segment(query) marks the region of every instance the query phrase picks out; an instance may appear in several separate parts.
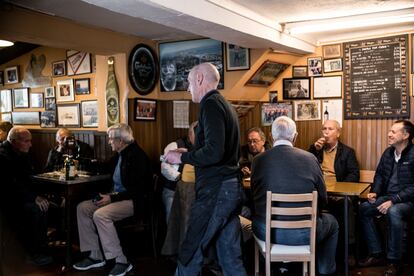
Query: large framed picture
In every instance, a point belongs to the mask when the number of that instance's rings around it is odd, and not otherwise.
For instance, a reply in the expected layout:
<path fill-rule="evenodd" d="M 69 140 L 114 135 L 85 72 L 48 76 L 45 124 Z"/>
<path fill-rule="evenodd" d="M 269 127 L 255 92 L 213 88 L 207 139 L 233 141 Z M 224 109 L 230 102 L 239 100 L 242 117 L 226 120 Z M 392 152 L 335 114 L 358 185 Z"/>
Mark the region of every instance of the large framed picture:
<path fill-rule="evenodd" d="M 66 127 L 80 127 L 79 104 L 66 104 L 64 105 L 57 105 L 57 116 L 58 120 L 57 121 L 59 126 Z"/>
<path fill-rule="evenodd" d="M 98 127 L 99 120 L 98 113 L 98 107 L 97 100 L 93 100 L 89 101 L 83 101 L 81 102 L 82 122 L 82 127 Z"/>
<path fill-rule="evenodd" d="M 293 66 L 292 71 L 292 77 L 296 78 L 297 77 L 307 77 L 308 75 L 308 67 L 306 66 Z"/>
<path fill-rule="evenodd" d="M 89 53 L 73 50 L 68 50 L 67 53 L 67 74 L 68 76 L 75 75 L 91 73 L 92 72 L 91 59 L 91 54 Z"/>
<path fill-rule="evenodd" d="M 289 64 L 280 63 L 275 61 L 267 60 L 260 67 L 251 77 L 246 83 L 246 85 L 250 85 L 267 87 L 268 86 L 272 84 L 276 79 L 289 65 Z"/>
<path fill-rule="evenodd" d="M 160 43 L 159 47 L 160 59 L 160 71 L 161 91 L 165 92 L 176 91 L 186 91 L 188 87 L 188 75 L 192 67 L 200 63 L 209 62 L 216 66 L 220 74 L 220 81 L 217 89 L 224 89 L 224 83 L 223 50 L 222 42 L 211 39 L 196 39 L 198 40 L 193 40 L 174 42 Z"/>
<path fill-rule="evenodd" d="M 294 120 L 297 121 L 321 120 L 321 105 L 320 100 L 307 100 L 305 101 L 294 101 Z"/>
<path fill-rule="evenodd" d="M 310 78 L 306 77 L 307 78 L 284 78 L 283 81 L 283 99 L 310 99 Z"/>
<path fill-rule="evenodd" d="M 14 67 L 10 67 L 6 68 L 4 72 L 5 76 L 5 84 L 11 84 L 18 83 L 19 81 L 19 70 L 18 66 L 12 66 Z"/>
<path fill-rule="evenodd" d="M 147 120 L 155 121 L 156 119 L 156 110 L 157 106 L 155 100 L 151 100 L 135 99 L 134 108 L 135 112 L 134 113 L 134 120 L 144 120 L 149 121 Z"/>
<path fill-rule="evenodd" d="M 73 83 L 72 79 L 67 79 L 65 80 L 61 80 L 56 82 L 57 88 L 56 94 L 56 98 L 57 102 L 63 102 L 74 101 L 74 94 Z"/>
<path fill-rule="evenodd" d="M 311 76 L 318 76 L 322 75 L 322 58 L 320 57 L 311 57 L 313 58 L 308 58 L 308 75 Z"/>
<path fill-rule="evenodd" d="M 337 72 L 342 71 L 343 66 L 342 65 L 342 58 L 335 58 L 333 59 L 324 59 L 323 63 L 324 65 L 323 67 L 324 73 Z"/>
<path fill-rule="evenodd" d="M 328 59 L 342 56 L 342 49 L 341 44 L 335 44 L 331 45 L 326 45 L 322 47 L 323 54 L 323 58 L 326 59 Z"/>
<path fill-rule="evenodd" d="M 76 95 L 81 95 L 90 94 L 90 79 L 88 78 L 85 78 L 81 79 L 76 79 L 74 80 L 75 84 L 75 89 Z"/>
<path fill-rule="evenodd" d="M 250 69 L 250 49 L 248 48 L 244 48 L 233 44 L 227 43 L 226 46 L 226 65 L 227 71 L 246 70 Z"/>
<path fill-rule="evenodd" d="M 29 88 L 17 88 L 13 89 L 13 107 L 16 108 L 29 108 Z"/>
<path fill-rule="evenodd" d="M 60 60 L 62 61 L 57 61 L 52 63 L 52 76 L 56 77 L 61 76 L 65 76 L 66 74 L 66 60 Z"/>
<path fill-rule="evenodd" d="M 12 110 L 12 99 L 11 95 L 12 91 L 13 90 L 7 89 L 0 91 L 0 112 L 2 113 L 7 112 L 11 112 Z"/>
<path fill-rule="evenodd" d="M 287 116 L 291 118 L 292 118 L 292 104 L 290 103 L 263 103 L 261 107 L 261 113 L 262 125 L 265 126 L 270 126 L 277 117 L 283 116 Z"/>
<path fill-rule="evenodd" d="M 314 98 L 338 98 L 342 97 L 342 76 L 328 76 L 324 77 L 317 77 L 313 79 L 314 83 Z"/>
<path fill-rule="evenodd" d="M 43 111 L 45 112 L 41 112 L 41 119 L 40 126 L 43 128 L 52 128 L 56 127 L 56 111 Z"/>
<path fill-rule="evenodd" d="M 40 123 L 39 112 L 12 112 L 12 118 L 13 124 L 22 125 L 39 125 Z"/>
<path fill-rule="evenodd" d="M 31 108 L 43 108 L 44 106 L 44 97 L 43 93 L 32 93 L 34 92 L 30 93 L 30 104 Z"/>

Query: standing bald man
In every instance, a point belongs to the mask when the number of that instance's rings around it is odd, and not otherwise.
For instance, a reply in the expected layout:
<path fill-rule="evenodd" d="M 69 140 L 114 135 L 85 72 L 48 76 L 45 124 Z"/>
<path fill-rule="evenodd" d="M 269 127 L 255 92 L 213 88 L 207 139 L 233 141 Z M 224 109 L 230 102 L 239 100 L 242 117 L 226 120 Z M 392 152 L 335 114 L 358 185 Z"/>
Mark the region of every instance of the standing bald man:
<path fill-rule="evenodd" d="M 187 152 L 183 149 L 168 152 L 165 157 L 167 162 L 174 164 L 187 163 L 195 166 L 196 180 L 196 199 L 192 206 L 187 233 L 179 254 L 176 275 L 197 275 L 202 267 L 205 253 L 210 246 L 215 246 L 220 265 L 225 275 L 231 275 L 245 276 L 246 272 L 242 264 L 240 242 L 241 234 L 239 216 L 242 200 L 242 188 L 238 178 L 239 170 L 238 166 L 240 137 L 238 119 L 237 115 L 232 107 L 216 89 L 220 79 L 219 72 L 211 63 L 203 63 L 193 68 L 188 77 L 189 85 L 188 90 L 191 94 L 193 102 L 200 103 L 199 123 L 196 132 L 194 150 Z"/>

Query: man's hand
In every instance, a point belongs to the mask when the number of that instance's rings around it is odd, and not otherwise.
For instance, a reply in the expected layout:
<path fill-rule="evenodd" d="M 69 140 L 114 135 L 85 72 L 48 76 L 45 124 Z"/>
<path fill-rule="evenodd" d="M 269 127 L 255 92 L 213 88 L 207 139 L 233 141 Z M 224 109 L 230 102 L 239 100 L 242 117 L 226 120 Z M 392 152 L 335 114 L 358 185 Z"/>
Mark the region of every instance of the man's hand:
<path fill-rule="evenodd" d="M 174 150 L 167 152 L 167 154 L 165 156 L 165 162 L 172 164 L 181 164 L 181 156 L 182 154 L 181 149 L 176 149 L 178 150 Z"/>
<path fill-rule="evenodd" d="M 367 197 L 368 202 L 372 204 L 373 203 L 375 203 L 377 195 L 376 193 L 369 193 L 368 192 Z"/>
<path fill-rule="evenodd" d="M 389 200 L 385 202 L 378 206 L 377 208 L 379 212 L 385 215 L 386 213 L 387 215 L 388 210 L 393 204 L 391 200 Z"/>
<path fill-rule="evenodd" d="M 322 137 L 318 139 L 314 144 L 315 147 L 318 151 L 322 149 L 326 141 L 327 140 L 323 137 Z"/>
<path fill-rule="evenodd" d="M 111 203 L 111 199 L 109 194 L 103 194 L 99 193 L 100 197 L 101 195 L 101 200 L 97 201 L 95 201 L 95 205 L 98 205 L 96 206 L 101 207 L 107 205 Z"/>
<path fill-rule="evenodd" d="M 49 207 L 49 204 L 48 200 L 40 196 L 38 196 L 35 198 L 35 202 L 39 207 L 42 212 L 47 212 Z"/>
<path fill-rule="evenodd" d="M 241 170 L 245 177 L 246 175 L 246 177 L 249 176 L 250 176 L 251 172 L 249 168 L 246 166 L 241 169 Z"/>

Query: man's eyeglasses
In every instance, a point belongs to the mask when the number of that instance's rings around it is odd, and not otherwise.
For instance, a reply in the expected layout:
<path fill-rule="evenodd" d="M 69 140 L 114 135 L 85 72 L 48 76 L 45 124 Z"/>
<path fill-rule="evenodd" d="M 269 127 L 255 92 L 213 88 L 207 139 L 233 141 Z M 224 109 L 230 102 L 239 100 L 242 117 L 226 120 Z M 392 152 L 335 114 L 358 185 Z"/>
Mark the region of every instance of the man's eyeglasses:
<path fill-rule="evenodd" d="M 254 140 L 248 140 L 247 143 L 250 144 L 257 144 L 263 140 L 252 139 Z"/>

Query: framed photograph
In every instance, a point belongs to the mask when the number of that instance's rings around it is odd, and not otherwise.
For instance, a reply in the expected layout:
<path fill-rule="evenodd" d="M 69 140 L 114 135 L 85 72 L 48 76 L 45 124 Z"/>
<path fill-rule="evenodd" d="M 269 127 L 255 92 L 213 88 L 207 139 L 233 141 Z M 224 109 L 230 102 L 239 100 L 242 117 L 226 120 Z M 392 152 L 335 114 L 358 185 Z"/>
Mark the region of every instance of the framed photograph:
<path fill-rule="evenodd" d="M 18 83 L 19 81 L 19 73 L 18 66 L 14 66 L 12 67 L 6 68 L 4 72 L 5 84 L 11 84 Z"/>
<path fill-rule="evenodd" d="M 0 71 L 0 86 L 3 86 L 4 84 L 4 71 Z"/>
<path fill-rule="evenodd" d="M 72 79 L 68 79 L 64 80 L 61 80 L 56 82 L 57 87 L 56 94 L 56 98 L 57 102 L 63 102 L 74 101 L 74 96 L 73 83 Z"/>
<path fill-rule="evenodd" d="M 161 91 L 165 92 L 176 91 L 186 91 L 188 87 L 188 83 L 187 79 L 190 71 L 193 66 L 203 62 L 210 62 L 216 66 L 220 74 L 220 81 L 217 89 L 224 89 L 223 47 L 222 42 L 211 39 L 199 39 L 193 40 L 175 42 L 159 43 L 160 69 Z"/>
<path fill-rule="evenodd" d="M 250 69 L 250 50 L 249 48 L 245 48 L 232 44 L 227 43 L 226 46 L 226 65 L 227 71 L 246 70 Z"/>
<path fill-rule="evenodd" d="M 414 42 L 413 44 L 414 38 L 414 33 L 412 34 L 411 35 L 411 43 L 412 41 L 411 46 L 411 64 L 412 68 L 411 69 L 411 73 L 414 74 Z M 414 86 L 414 82 L 413 85 L 411 86 Z"/>
<path fill-rule="evenodd" d="M 261 107 L 261 113 L 262 125 L 265 126 L 270 126 L 277 117 L 283 116 L 287 116 L 291 118 L 292 118 L 292 104 L 290 103 L 263 103 Z"/>
<path fill-rule="evenodd" d="M 269 91 L 269 103 L 278 103 L 278 91 Z"/>
<path fill-rule="evenodd" d="M 53 86 L 51 87 L 46 87 L 45 90 L 45 98 L 54 98 L 55 96 L 55 90 Z"/>
<path fill-rule="evenodd" d="M 147 120 L 155 121 L 156 119 L 156 110 L 157 104 L 155 100 L 151 100 L 135 99 L 134 108 L 135 112 L 134 116 L 134 120 L 144 120 L 149 121 Z"/>
<path fill-rule="evenodd" d="M 13 107 L 16 108 L 29 108 L 29 88 L 17 88 L 13 89 Z"/>
<path fill-rule="evenodd" d="M 342 96 L 342 76 L 328 76 L 324 77 L 318 77 L 313 79 L 314 94 L 314 98 L 341 98 Z"/>
<path fill-rule="evenodd" d="M 81 95 L 90 94 L 90 80 L 89 78 L 86 78 L 82 79 L 76 79 L 74 80 L 75 84 L 75 91 L 76 95 Z"/>
<path fill-rule="evenodd" d="M 52 76 L 56 77 L 59 76 L 65 76 L 66 74 L 66 60 L 60 60 L 62 61 L 57 61 L 52 63 Z"/>
<path fill-rule="evenodd" d="M 292 71 L 292 77 L 296 78 L 297 77 L 307 77 L 308 75 L 308 67 L 306 66 L 293 66 Z"/>
<path fill-rule="evenodd" d="M 40 113 L 42 114 L 40 115 L 41 119 L 40 126 L 43 128 L 52 128 L 56 127 L 56 111 L 45 111 Z"/>
<path fill-rule="evenodd" d="M 331 99 L 329 100 L 323 100 L 322 103 L 322 123 L 323 123 L 327 120 L 337 120 L 342 128 L 343 118 L 343 103 L 342 99 Z"/>
<path fill-rule="evenodd" d="M 9 122 L 12 123 L 12 113 L 10 112 L 6 113 L 2 113 L 1 116 L 1 121 L 5 122 Z"/>
<path fill-rule="evenodd" d="M 341 44 L 335 44 L 331 45 L 326 45 L 322 47 L 323 54 L 323 58 L 326 59 L 328 59 L 342 56 L 342 49 Z"/>
<path fill-rule="evenodd" d="M 99 118 L 98 115 L 98 107 L 97 100 L 94 100 L 90 101 L 83 101 L 81 102 L 82 122 L 82 127 L 98 127 Z"/>
<path fill-rule="evenodd" d="M 30 104 L 31 108 L 43 108 L 44 106 L 44 97 L 43 93 L 30 93 Z"/>
<path fill-rule="evenodd" d="M 12 90 L 8 89 L 6 89 L 0 91 L 0 113 L 9 112 L 13 111 L 12 110 L 12 99 L 11 94 L 12 96 Z"/>
<path fill-rule="evenodd" d="M 318 76 L 322 75 L 322 58 L 320 57 L 315 57 L 311 58 L 308 58 L 308 75 L 311 76 Z"/>
<path fill-rule="evenodd" d="M 337 58 L 333 59 L 324 59 L 324 62 L 323 60 L 324 65 L 323 67 L 324 73 L 337 72 L 342 71 L 343 66 L 342 65 L 342 58 Z"/>
<path fill-rule="evenodd" d="M 57 105 L 57 122 L 59 126 L 66 127 L 79 127 L 80 125 L 79 104 L 68 104 L 64 105 Z"/>
<path fill-rule="evenodd" d="M 55 111 L 56 109 L 56 99 L 54 98 L 45 98 L 45 110 L 48 111 Z"/>
<path fill-rule="evenodd" d="M 414 74 L 412 77 L 412 83 L 411 87 L 412 91 L 412 96 L 414 96 Z"/>
<path fill-rule="evenodd" d="M 294 120 L 297 121 L 321 120 L 321 105 L 320 100 L 307 100 L 305 101 L 294 101 Z"/>
<path fill-rule="evenodd" d="M 307 78 L 284 78 L 283 81 L 283 99 L 310 99 L 310 78 L 306 77 Z"/>
<path fill-rule="evenodd" d="M 68 76 L 75 75 L 91 73 L 92 72 L 91 59 L 91 54 L 89 53 L 73 50 L 68 50 L 67 53 L 67 74 Z"/>
<path fill-rule="evenodd" d="M 12 118 L 13 124 L 20 125 L 39 125 L 40 123 L 39 112 L 12 112 Z"/>
<path fill-rule="evenodd" d="M 252 76 L 247 82 L 246 85 L 263 86 L 265 87 L 270 85 L 275 81 L 279 74 L 281 74 L 289 65 L 290 64 L 285 64 L 269 60 L 266 60 L 260 67 Z"/>

